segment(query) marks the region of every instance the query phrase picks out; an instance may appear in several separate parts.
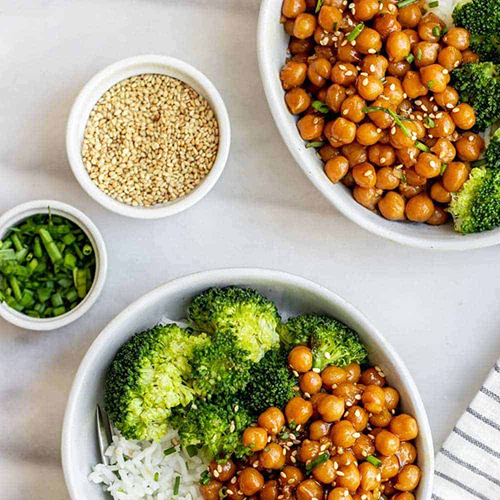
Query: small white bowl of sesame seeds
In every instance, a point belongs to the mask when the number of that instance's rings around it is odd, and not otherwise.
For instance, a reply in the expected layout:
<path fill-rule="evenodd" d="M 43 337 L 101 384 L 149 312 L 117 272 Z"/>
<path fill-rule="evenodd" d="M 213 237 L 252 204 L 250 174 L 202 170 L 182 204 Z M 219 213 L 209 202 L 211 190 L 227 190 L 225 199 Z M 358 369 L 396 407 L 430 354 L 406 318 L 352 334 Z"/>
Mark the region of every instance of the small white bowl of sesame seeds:
<path fill-rule="evenodd" d="M 129 217 L 149 219 L 165 217 L 181 212 L 198 202 L 213 188 L 225 166 L 230 148 L 230 123 L 225 105 L 218 91 L 208 78 L 189 64 L 174 58 L 158 55 L 144 55 L 121 60 L 100 71 L 84 86 L 74 103 L 68 121 L 66 137 L 67 154 L 73 173 L 84 190 L 95 200 L 110 210 Z"/>

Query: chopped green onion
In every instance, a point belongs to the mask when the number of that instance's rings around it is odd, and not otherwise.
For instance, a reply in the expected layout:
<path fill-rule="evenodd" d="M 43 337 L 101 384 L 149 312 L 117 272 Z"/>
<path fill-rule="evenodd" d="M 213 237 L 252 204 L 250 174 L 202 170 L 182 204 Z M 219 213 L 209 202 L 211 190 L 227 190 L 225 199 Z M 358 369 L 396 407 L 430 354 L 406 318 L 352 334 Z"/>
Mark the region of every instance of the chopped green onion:
<path fill-rule="evenodd" d="M 358 23 L 360 24 L 356 25 L 352 32 L 350 32 L 347 36 L 347 40 L 350 42 L 354 41 L 359 35 L 363 30 L 365 26 L 364 23 Z"/>
<path fill-rule="evenodd" d="M 176 448 L 177 447 L 173 446 L 164 451 L 164 455 L 167 456 L 168 456 L 176 452 Z"/>
<path fill-rule="evenodd" d="M 306 466 L 306 472 L 310 473 L 311 472 L 317 467 L 323 464 L 328 460 L 330 456 L 328 452 L 321 454 L 314 459 L 308 464 Z"/>
<path fill-rule="evenodd" d="M 38 235 L 35 239 L 34 244 L 34 248 L 33 252 L 35 256 L 35 257 L 40 258 L 43 256 L 43 253 L 40 241 L 40 237 L 39 239 Z"/>
<path fill-rule="evenodd" d="M 379 106 L 374 106 L 370 107 L 366 107 L 361 110 L 365 113 L 376 112 L 384 112 L 389 114 L 393 119 L 395 123 L 399 126 L 406 137 L 410 138 L 411 136 L 410 134 L 402 122 L 402 120 L 393 110 Z"/>
<path fill-rule="evenodd" d="M 297 426 L 297 424 L 294 420 L 290 420 L 288 424 L 289 429 L 291 430 L 295 430 Z"/>
<path fill-rule="evenodd" d="M 400 2 L 397 5 L 398 8 L 402 8 L 414 3 L 418 1 L 419 0 L 404 0 Z"/>
<path fill-rule="evenodd" d="M 434 8 L 439 6 L 439 1 L 433 1 L 428 4 L 430 8 Z"/>
<path fill-rule="evenodd" d="M 402 182 L 405 183 L 407 182 L 407 180 L 405 172 L 402 172 Z"/>
<path fill-rule="evenodd" d="M 417 148 L 424 152 L 430 152 L 430 148 L 429 148 L 424 144 L 419 141 L 416 141 L 414 144 Z"/>
<path fill-rule="evenodd" d="M 319 13 L 319 12 L 321 9 L 323 2 L 323 0 L 318 0 L 317 3 L 315 10 L 315 13 Z"/>
<path fill-rule="evenodd" d="M 419 47 L 417 50 L 416 58 L 419 62 L 421 60 L 422 56 L 422 51 Z"/>
<path fill-rule="evenodd" d="M 75 302 L 78 298 L 78 294 L 76 290 L 75 289 L 71 289 L 66 295 L 66 299 L 71 303 Z"/>
<path fill-rule="evenodd" d="M 433 26 L 432 32 L 434 36 L 439 37 L 441 34 L 440 28 L 436 26 L 434 28 Z"/>
<path fill-rule="evenodd" d="M 200 483 L 204 485 L 208 484 L 210 481 L 210 476 L 208 471 L 206 470 L 202 472 L 200 476 Z"/>
<path fill-rule="evenodd" d="M 427 86 L 430 90 L 431 89 L 435 82 L 432 80 L 428 82 Z"/>
<path fill-rule="evenodd" d="M 177 476 L 175 480 L 173 491 L 173 495 L 177 495 L 179 493 L 180 481 L 180 476 Z"/>
<path fill-rule="evenodd" d="M 226 498 L 227 494 L 227 487 L 223 486 L 219 491 L 218 495 L 220 499 L 222 499 Z"/>
<path fill-rule="evenodd" d="M 18 281 L 16 277 L 15 276 L 11 276 L 9 281 L 13 291 L 15 299 L 20 302 L 22 298 L 22 294 L 20 286 Z"/>
<path fill-rule="evenodd" d="M 415 58 L 413 54 L 409 54 L 406 58 L 407 62 L 411 64 L 411 62 L 412 64 Z"/>
<path fill-rule="evenodd" d="M 381 467 L 383 462 L 379 459 L 376 457 L 372 455 L 368 455 L 370 456 L 367 456 L 366 461 L 379 468 L 380 467 Z"/>
<path fill-rule="evenodd" d="M 446 164 L 442 164 L 440 172 L 440 175 L 443 175 L 446 170 L 446 169 L 448 165 Z"/>
<path fill-rule="evenodd" d="M 431 118 L 427 117 L 426 117 L 425 121 L 426 125 L 430 128 L 434 128 L 435 127 L 435 123 Z"/>
<path fill-rule="evenodd" d="M 67 267 L 72 270 L 72 269 L 76 267 L 77 261 L 77 257 L 74 255 L 70 253 L 66 253 L 64 257 L 64 265 Z"/>
<path fill-rule="evenodd" d="M 383 78 L 382 76 L 381 81 L 384 85 L 387 83 L 387 79 L 384 77 Z"/>
<path fill-rule="evenodd" d="M 82 251 L 85 256 L 90 256 L 88 255 L 92 254 L 93 250 L 91 245 L 85 244 L 82 250 Z"/>
<path fill-rule="evenodd" d="M 53 294 L 51 298 L 52 305 L 55 307 L 58 307 L 63 305 L 63 300 L 60 294 L 60 293 L 56 292 L 58 293 Z"/>
<path fill-rule="evenodd" d="M 317 142 L 311 142 L 307 143 L 305 147 L 308 148 L 318 148 L 324 145 L 324 142 L 320 141 L 315 141 Z"/>
<path fill-rule="evenodd" d="M 48 230 L 40 227 L 39 232 L 42 241 L 52 262 L 55 263 L 62 259 L 62 255 Z"/>
<path fill-rule="evenodd" d="M 73 244 L 76 240 L 76 237 L 71 233 L 69 233 L 63 236 L 62 240 L 65 245 L 69 245 Z"/>
<path fill-rule="evenodd" d="M 197 455 L 198 454 L 198 450 L 195 445 L 190 445 L 186 447 L 186 450 L 188 454 L 191 458 Z"/>
<path fill-rule="evenodd" d="M 317 100 L 312 103 L 312 107 L 324 114 L 328 113 L 330 109 L 329 108 L 326 104 L 318 100 Z M 85 247 L 83 250 L 83 251 L 85 255 Z"/>
<path fill-rule="evenodd" d="M 158 482 L 159 478 L 159 474 L 157 471 L 154 475 L 154 481 Z"/>
<path fill-rule="evenodd" d="M 17 251 L 18 251 L 22 250 L 23 246 L 17 234 L 14 233 L 11 238 L 12 241 L 16 250 Z"/>
<path fill-rule="evenodd" d="M 0 262 L 12 260 L 15 260 L 16 256 L 16 254 L 14 250 L 10 248 L 5 249 L 4 248 L 0 249 Z"/>
<path fill-rule="evenodd" d="M 59 306 L 61 307 L 55 307 L 53 310 L 53 316 L 59 316 L 65 313 L 66 313 L 66 308 L 63 306 Z"/>

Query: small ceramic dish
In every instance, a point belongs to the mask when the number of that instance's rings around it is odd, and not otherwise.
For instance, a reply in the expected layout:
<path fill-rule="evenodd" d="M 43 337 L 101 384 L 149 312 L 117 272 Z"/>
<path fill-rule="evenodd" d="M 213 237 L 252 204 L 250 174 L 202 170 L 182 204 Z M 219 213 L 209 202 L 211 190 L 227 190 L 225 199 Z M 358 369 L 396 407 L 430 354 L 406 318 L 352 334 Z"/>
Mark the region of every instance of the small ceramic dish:
<path fill-rule="evenodd" d="M 76 178 L 84 190 L 95 200 L 108 209 L 119 214 L 135 218 L 152 219 L 173 215 L 187 209 L 199 201 L 214 187 L 225 166 L 230 148 L 230 123 L 225 105 L 218 91 L 208 78 L 189 64 L 175 58 L 158 55 L 144 55 L 121 60 L 103 69 L 86 84 L 76 99 L 71 111 L 67 125 L 66 140 L 67 153 L 70 165 Z M 171 76 L 185 82 L 208 101 L 216 117 L 219 127 L 219 145 L 216 159 L 208 175 L 188 194 L 175 200 L 150 207 L 132 206 L 121 202 L 107 195 L 90 179 L 82 160 L 81 149 L 86 125 L 90 114 L 95 105 L 105 92 L 122 80 L 142 74 L 159 74 Z"/>
<path fill-rule="evenodd" d="M 92 285 L 84 299 L 73 309 L 62 315 L 51 318 L 33 318 L 11 308 L 6 303 L 0 303 L 0 316 L 10 323 L 25 329 L 41 331 L 53 330 L 68 325 L 82 316 L 94 305 L 102 290 L 105 282 L 107 271 L 107 254 L 105 244 L 100 232 L 92 221 L 79 210 L 65 203 L 53 200 L 37 200 L 19 205 L 3 214 L 0 218 L 0 241 L 8 231 L 8 230 L 30 216 L 46 213 L 50 210 L 53 215 L 58 215 L 71 221 L 80 227 L 88 237 L 95 253 L 95 273 Z"/>

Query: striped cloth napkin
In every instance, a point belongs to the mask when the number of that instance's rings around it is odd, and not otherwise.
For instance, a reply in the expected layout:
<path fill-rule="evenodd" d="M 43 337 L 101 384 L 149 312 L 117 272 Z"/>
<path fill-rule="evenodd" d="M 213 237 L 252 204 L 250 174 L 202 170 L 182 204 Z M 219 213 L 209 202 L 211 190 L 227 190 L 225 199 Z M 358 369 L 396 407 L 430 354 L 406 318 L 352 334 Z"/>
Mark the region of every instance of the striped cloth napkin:
<path fill-rule="evenodd" d="M 500 500 L 500 359 L 490 373 L 484 384 L 456 425 L 444 444 L 437 456 L 436 463 L 434 493 L 431 500 Z"/>

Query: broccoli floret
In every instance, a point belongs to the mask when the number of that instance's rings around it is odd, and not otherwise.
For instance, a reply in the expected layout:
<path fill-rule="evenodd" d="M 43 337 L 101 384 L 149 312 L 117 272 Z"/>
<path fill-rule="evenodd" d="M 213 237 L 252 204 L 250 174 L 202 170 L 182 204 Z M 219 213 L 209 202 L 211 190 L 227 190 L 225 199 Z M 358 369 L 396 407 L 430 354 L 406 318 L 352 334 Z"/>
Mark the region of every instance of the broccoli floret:
<path fill-rule="evenodd" d="M 365 364 L 368 359 L 368 354 L 357 333 L 339 321 L 324 315 L 305 314 L 296 317 L 290 318 L 282 330 L 282 340 L 289 345 L 309 344 L 313 353 L 313 367 L 322 370 L 328 365 L 332 364 L 343 367 L 351 363 Z"/>
<path fill-rule="evenodd" d="M 490 142 L 484 153 L 484 158 L 485 162 L 489 167 L 500 168 L 500 126 L 496 131 L 491 137 Z"/>
<path fill-rule="evenodd" d="M 500 2 L 497 0 L 469 0 L 457 4 L 453 12 L 453 20 L 455 25 L 466 29 L 471 33 L 470 42 L 470 49 L 477 53 L 482 61 L 490 61 L 500 64 Z"/>
<path fill-rule="evenodd" d="M 269 407 L 274 407 L 283 408 L 294 395 L 294 387 L 296 384 L 296 379 L 288 368 L 287 355 L 286 351 L 273 349 L 267 352 L 260 362 L 252 367 L 250 374 L 249 381 L 244 391 L 238 394 L 244 408 L 254 415 L 259 415 Z"/>
<path fill-rule="evenodd" d="M 500 117 L 500 75 L 497 66 L 489 61 L 484 63 L 466 63 L 462 67 L 452 71 L 452 84 L 459 94 L 460 101 L 470 104 L 474 109 L 476 116 L 476 121 L 475 130 L 479 131 L 483 131 L 498 120 Z"/>
<path fill-rule="evenodd" d="M 469 178 L 458 192 L 452 194 L 452 200 L 447 210 L 451 213 L 454 219 L 455 230 L 464 234 L 480 232 L 493 229 L 500 226 L 500 169 L 496 168 L 482 167 L 477 167 L 472 169 Z"/>
<path fill-rule="evenodd" d="M 195 395 L 189 381 L 191 370 L 188 360 L 195 346 L 206 341 L 206 335 L 195 336 L 173 324 L 159 326 L 144 332 L 137 334 L 124 344 L 116 355 L 108 371 L 105 392 L 105 407 L 113 424 L 127 439 L 144 439 L 159 440 L 167 431 L 166 419 L 170 414 L 172 408 L 178 405 L 185 405 L 192 401 Z"/>
<path fill-rule="evenodd" d="M 208 396 L 221 393 L 226 394 L 234 393 L 243 388 L 248 381 L 250 365 L 254 364 L 249 359 L 249 352 L 239 347 L 236 336 L 230 331 L 219 331 L 204 343 L 194 347 L 191 361 L 193 386 L 199 395 Z"/>
<path fill-rule="evenodd" d="M 279 336 L 276 329 L 281 320 L 275 304 L 255 290 L 233 286 L 221 289 L 214 287 L 195 297 L 189 308 L 189 319 L 192 326 L 197 330 L 209 333 L 227 329 L 232 331 L 237 335 L 240 347 L 248 351 L 253 362 L 258 362 L 268 350 L 279 345 Z"/>
<path fill-rule="evenodd" d="M 231 396 L 218 396 L 209 401 L 199 398 L 187 407 L 179 407 L 174 410 L 169 421 L 172 427 L 177 429 L 183 447 L 201 445 L 209 458 L 225 459 L 234 454 L 238 459 L 250 454 L 250 449 L 243 446 L 241 438 L 244 431 L 254 420 L 247 411 L 239 406 L 237 399 Z"/>

